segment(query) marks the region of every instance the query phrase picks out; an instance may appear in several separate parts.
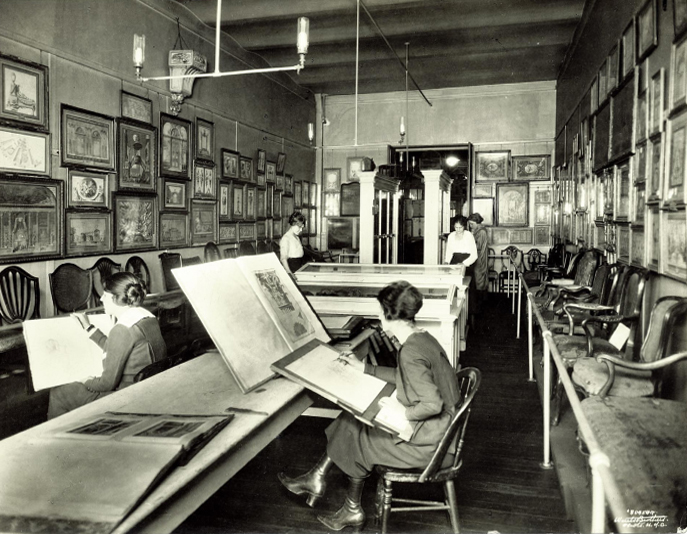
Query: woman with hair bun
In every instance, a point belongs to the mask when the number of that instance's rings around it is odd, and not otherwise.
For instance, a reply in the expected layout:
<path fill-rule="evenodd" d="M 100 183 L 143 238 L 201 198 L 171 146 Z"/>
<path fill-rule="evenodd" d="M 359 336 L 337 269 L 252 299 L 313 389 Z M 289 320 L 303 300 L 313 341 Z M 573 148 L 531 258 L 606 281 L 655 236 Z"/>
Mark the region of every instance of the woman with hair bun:
<path fill-rule="evenodd" d="M 90 322 L 87 315 L 83 313 L 72 314 L 83 329 L 85 334 L 105 352 L 102 375 L 98 377 L 87 377 L 82 380 L 53 388 L 50 392 L 48 419 L 56 417 L 95 400 L 112 392 L 131 385 L 136 374 L 150 363 L 164 359 L 167 355 L 166 348 L 156 317 L 150 312 L 141 306 L 146 296 L 145 284 L 133 274 L 128 272 L 118 272 L 104 280 L 104 291 L 101 299 L 105 312 L 118 320 L 107 337 Z"/>

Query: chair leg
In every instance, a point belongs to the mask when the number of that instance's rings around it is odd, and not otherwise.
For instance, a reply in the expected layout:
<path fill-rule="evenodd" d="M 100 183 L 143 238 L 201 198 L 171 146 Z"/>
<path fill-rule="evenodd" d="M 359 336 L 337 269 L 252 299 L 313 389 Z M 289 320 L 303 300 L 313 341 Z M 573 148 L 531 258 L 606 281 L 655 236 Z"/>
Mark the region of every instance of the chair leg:
<path fill-rule="evenodd" d="M 447 498 L 449 505 L 449 512 L 451 523 L 453 530 L 454 534 L 459 534 L 460 530 L 459 523 L 459 517 L 457 505 L 457 501 L 455 491 L 454 480 L 449 480 L 445 482 L 445 494 Z"/>
<path fill-rule="evenodd" d="M 551 423 L 553 426 L 557 426 L 560 420 L 562 409 L 562 404 L 564 400 L 564 389 L 561 377 L 559 373 L 557 373 L 557 378 L 556 383 L 554 387 L 552 398 L 553 402 L 551 408 Z"/>
<path fill-rule="evenodd" d="M 388 520 L 391 509 L 392 493 L 392 483 L 390 480 L 384 479 L 383 482 L 384 487 L 383 494 L 382 512 L 381 519 L 381 534 L 387 534 Z"/>

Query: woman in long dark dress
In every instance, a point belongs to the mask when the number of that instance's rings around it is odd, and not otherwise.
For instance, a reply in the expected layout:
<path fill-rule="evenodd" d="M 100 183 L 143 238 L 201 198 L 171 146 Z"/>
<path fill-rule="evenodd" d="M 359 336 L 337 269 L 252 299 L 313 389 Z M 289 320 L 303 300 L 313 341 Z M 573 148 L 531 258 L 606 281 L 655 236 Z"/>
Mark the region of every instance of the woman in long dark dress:
<path fill-rule="evenodd" d="M 399 468 L 425 468 L 453 417 L 460 393 L 455 373 L 442 347 L 435 338 L 415 324 L 415 317 L 422 305 L 422 294 L 406 281 L 393 283 L 381 290 L 377 298 L 381 304 L 380 319 L 384 329 L 395 336 L 402 346 L 399 352 L 397 368 L 379 367 L 363 363 L 352 355 L 342 356 L 354 368 L 395 384 L 397 389 L 396 396 L 413 428 L 412 436 L 407 442 L 378 428 L 365 425 L 344 411 L 326 430 L 328 443 L 326 453 L 312 469 L 303 475 L 293 478 L 280 473 L 279 478 L 283 485 L 294 494 L 307 496 L 307 503 L 312 507 L 324 494 L 326 485 L 325 478 L 332 465 L 337 465 L 349 478 L 349 487 L 344 504 L 339 510 L 331 514 L 318 515 L 318 519 L 331 530 L 337 531 L 349 526 L 358 529 L 364 525 L 365 515 L 360 503 L 365 479 L 377 464 Z M 447 454 L 445 466 L 453 460 L 453 454 Z"/>

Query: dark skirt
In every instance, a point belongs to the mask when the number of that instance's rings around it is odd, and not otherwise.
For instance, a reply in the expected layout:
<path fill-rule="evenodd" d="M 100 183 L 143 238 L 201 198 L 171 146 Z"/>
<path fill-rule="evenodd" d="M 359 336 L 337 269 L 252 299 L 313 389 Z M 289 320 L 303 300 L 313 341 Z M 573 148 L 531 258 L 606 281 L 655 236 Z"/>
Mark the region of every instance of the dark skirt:
<path fill-rule="evenodd" d="M 298 258 L 288 258 L 287 261 L 291 272 L 294 273 L 300 269 L 305 263 L 305 257 L 302 257 Z"/>
<path fill-rule="evenodd" d="M 51 419 L 94 401 L 112 392 L 101 392 L 88 390 L 85 385 L 79 382 L 74 382 L 67 384 L 52 388 L 50 392 L 48 412 L 48 419 Z"/>

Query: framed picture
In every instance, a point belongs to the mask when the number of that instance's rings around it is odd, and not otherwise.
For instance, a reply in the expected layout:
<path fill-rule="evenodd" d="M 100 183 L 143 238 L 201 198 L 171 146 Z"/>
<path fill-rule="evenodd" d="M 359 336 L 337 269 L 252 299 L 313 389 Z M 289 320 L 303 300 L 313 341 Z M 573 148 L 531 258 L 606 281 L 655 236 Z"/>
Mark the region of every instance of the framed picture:
<path fill-rule="evenodd" d="M 492 239 L 491 241 L 492 245 L 506 245 L 510 243 L 510 238 L 509 229 L 492 228 Z"/>
<path fill-rule="evenodd" d="M 265 170 L 266 178 L 266 183 L 278 183 L 279 181 L 276 170 L 277 167 L 275 162 L 267 161 L 266 164 L 266 172 Z M 278 187 L 279 189 L 283 189 L 283 184 L 282 187 Z M 282 185 L 283 183 L 283 175 L 282 177 Z"/>
<path fill-rule="evenodd" d="M 273 238 L 277 238 L 281 237 L 282 233 L 282 222 L 281 218 L 275 218 L 272 222 L 272 234 Z"/>
<path fill-rule="evenodd" d="M 285 190 L 284 189 L 284 176 L 282 175 L 277 174 L 275 178 L 276 180 L 275 185 L 275 189 L 281 191 Z"/>
<path fill-rule="evenodd" d="M 239 239 L 241 241 L 252 241 L 256 239 L 256 227 L 255 223 L 241 223 L 238 225 Z"/>
<path fill-rule="evenodd" d="M 342 184 L 341 189 L 341 200 L 340 213 L 342 217 L 351 216 L 360 216 L 360 186 L 359 182 L 351 182 L 353 183 Z M 309 182 L 303 182 L 304 190 L 304 199 L 306 195 L 306 183 L 309 187 Z"/>
<path fill-rule="evenodd" d="M 50 135 L 46 133 L 17 130 L 0 126 L 0 164 L 0 172 L 50 176 Z"/>
<path fill-rule="evenodd" d="M 525 183 L 509 183 L 507 184 L 497 184 L 497 214 L 496 223 L 500 226 L 528 226 L 529 218 L 528 207 L 529 209 L 529 184 Z"/>
<path fill-rule="evenodd" d="M 217 205 L 215 201 L 199 200 L 191 200 L 191 246 L 203 245 L 210 241 L 217 242 L 217 228 L 218 224 L 217 209 Z"/>
<path fill-rule="evenodd" d="M 231 214 L 230 206 L 231 204 L 231 184 L 220 183 L 219 188 L 219 216 L 220 220 L 230 220 Z"/>
<path fill-rule="evenodd" d="M 635 137 L 637 142 L 641 142 L 647 139 L 649 122 L 649 99 L 650 95 L 649 91 L 644 91 L 636 96 L 636 116 Z M 625 119 L 624 117 L 631 116 L 631 112 L 624 113 L 630 109 L 628 103 L 622 110 L 620 105 L 616 107 L 614 99 L 612 135 L 613 135 L 614 146 L 618 143 L 615 139 L 631 139 L 631 122 Z M 623 135 L 618 129 L 626 127 L 629 132 Z M 617 112 L 623 113 L 624 116 L 618 120 L 616 117 Z M 634 97 L 632 97 L 632 104 L 634 108 Z M 626 140 L 624 144 L 629 144 Z M 626 150 L 628 153 L 631 149 Z"/>
<path fill-rule="evenodd" d="M 220 222 L 219 227 L 219 244 L 223 244 L 236 243 L 238 240 L 238 223 L 226 223 Z"/>
<path fill-rule="evenodd" d="M 114 150 L 114 118 L 62 104 L 61 109 L 61 161 L 63 166 L 81 166 L 113 170 L 115 165 Z"/>
<path fill-rule="evenodd" d="M 551 190 L 547 187 L 548 188 L 539 188 L 533 190 L 534 194 L 534 204 L 551 204 L 552 202 Z"/>
<path fill-rule="evenodd" d="M 608 89 L 609 93 L 613 91 L 618 85 L 619 69 L 619 45 L 617 44 L 612 47 L 608 57 L 607 65 L 608 69 L 607 79 Z"/>
<path fill-rule="evenodd" d="M 347 157 L 347 173 L 346 178 L 348 182 L 360 182 L 360 174 L 363 169 L 363 157 Z"/>
<path fill-rule="evenodd" d="M 240 167 L 239 178 L 247 182 L 253 182 L 253 160 L 247 157 L 241 156 L 240 159 Z"/>
<path fill-rule="evenodd" d="M 633 113 L 635 106 L 635 86 L 629 81 L 619 89 L 610 103 L 611 109 L 611 129 L 609 161 L 613 161 L 628 156 L 634 149 L 633 123 Z M 637 117 L 636 134 L 638 139 L 645 138 L 647 129 L 647 90 L 637 96 Z"/>
<path fill-rule="evenodd" d="M 642 187 L 636 187 L 634 197 L 634 212 L 632 218 L 633 222 L 633 226 L 643 227 L 645 223 L 645 218 L 646 194 L 645 189 L 642 185 Z"/>
<path fill-rule="evenodd" d="M 492 184 L 488 183 L 484 183 L 480 184 L 475 184 L 473 187 L 473 198 L 493 198 L 493 188 Z"/>
<path fill-rule="evenodd" d="M 294 212 L 293 197 L 282 195 L 282 217 L 289 217 Z"/>
<path fill-rule="evenodd" d="M 215 168 L 213 164 L 196 161 L 194 165 L 193 194 L 193 198 L 202 199 L 215 199 L 217 194 L 216 189 L 216 183 Z"/>
<path fill-rule="evenodd" d="M 667 174 L 664 180 L 664 202 L 674 206 L 684 204 L 684 186 L 686 163 L 687 133 L 687 110 L 678 116 L 668 121 L 668 138 L 666 158 L 667 160 L 666 170 Z"/>
<path fill-rule="evenodd" d="M 547 181 L 551 179 L 550 170 L 550 155 L 539 155 L 537 156 L 513 156 L 512 160 L 513 164 L 513 181 L 537 181 L 535 180 Z"/>
<path fill-rule="evenodd" d="M 303 229 L 303 236 L 310 236 L 311 234 L 309 224 L 310 218 L 310 214 L 312 210 L 309 208 L 302 208 L 301 213 L 305 220 L 305 226 Z M 285 213 L 283 217 L 283 228 L 288 228 L 288 224 L 289 214 Z"/>
<path fill-rule="evenodd" d="M 273 194 L 272 210 L 272 214 L 274 218 L 282 218 L 282 213 L 281 209 L 282 205 L 281 199 L 282 193 L 275 190 Z"/>
<path fill-rule="evenodd" d="M 285 174 L 284 177 L 284 190 L 285 194 L 292 195 L 293 193 L 293 176 L 291 175 Z"/>
<path fill-rule="evenodd" d="M 243 220 L 245 216 L 244 200 L 246 185 L 234 183 L 232 185 L 232 203 L 231 218 L 235 220 Z"/>
<path fill-rule="evenodd" d="M 328 168 L 323 170 L 323 185 L 325 193 L 337 193 L 340 191 L 341 179 L 341 169 L 337 168 Z"/>
<path fill-rule="evenodd" d="M 662 263 L 664 267 L 664 274 L 675 277 L 683 282 L 687 276 L 687 242 L 686 238 L 687 228 L 687 221 L 684 209 L 674 212 L 670 212 L 664 213 L 663 227 L 661 233 L 663 241 Z"/>
<path fill-rule="evenodd" d="M 150 99 L 126 92 L 127 91 L 121 91 L 121 103 L 120 112 L 122 118 L 129 119 L 150 124 L 152 124 L 153 113 L 152 102 Z"/>
<path fill-rule="evenodd" d="M 616 197 L 617 199 L 615 204 L 616 208 L 614 214 L 616 220 L 623 221 L 628 221 L 630 214 L 630 169 L 629 160 L 616 167 L 616 174 L 615 183 L 617 188 Z"/>
<path fill-rule="evenodd" d="M 165 248 L 186 247 L 189 243 L 189 218 L 187 214 L 175 213 L 160 213 L 160 248 Z"/>
<path fill-rule="evenodd" d="M 534 246 L 549 246 L 550 231 L 549 227 L 541 226 L 534 228 Z"/>
<path fill-rule="evenodd" d="M 687 0 L 673 0 L 673 12 L 674 34 L 675 39 L 681 37 L 687 29 Z"/>
<path fill-rule="evenodd" d="M 192 131 L 190 122 L 164 113 L 160 113 L 160 126 L 159 130 L 160 138 L 160 174 L 166 177 L 187 179 L 191 179 L 191 147 Z"/>
<path fill-rule="evenodd" d="M 223 148 L 221 152 L 222 154 L 222 178 L 229 179 L 235 179 L 239 178 L 239 153 L 234 151 Z"/>
<path fill-rule="evenodd" d="M 195 156 L 196 158 L 210 161 L 214 161 L 215 144 L 214 127 L 214 123 L 205 120 L 197 117 L 196 122 L 196 133 Z"/>
<path fill-rule="evenodd" d="M 592 153 L 593 159 L 593 171 L 597 171 L 603 168 L 608 161 L 610 140 L 611 112 L 611 107 L 608 102 L 600 107 L 594 119 L 594 133 L 593 142 L 594 144 Z"/>
<path fill-rule="evenodd" d="M 258 186 L 263 186 L 263 188 L 266 184 L 266 177 L 264 173 L 257 173 L 256 176 L 256 181 Z"/>
<path fill-rule="evenodd" d="M 603 103 L 606 99 L 608 95 L 608 75 L 607 58 L 602 64 L 598 72 L 599 88 L 599 104 Z"/>
<path fill-rule="evenodd" d="M 106 173 L 98 173 L 73 169 L 69 169 L 67 184 L 67 208 L 79 207 L 98 208 L 108 209 L 110 206 L 110 175 Z"/>
<path fill-rule="evenodd" d="M 295 180 L 294 183 L 294 205 L 297 209 L 298 208 L 302 206 L 302 185 L 301 181 Z"/>
<path fill-rule="evenodd" d="M 535 212 L 534 217 L 534 226 L 550 226 L 551 220 L 551 204 L 539 204 L 535 203 L 534 208 Z"/>
<path fill-rule="evenodd" d="M 508 181 L 510 176 L 510 151 L 493 151 L 491 152 L 476 152 L 476 182 L 483 181 Z"/>
<path fill-rule="evenodd" d="M 631 264 L 642 267 L 646 264 L 645 253 L 645 235 L 643 230 L 632 228 L 631 233 L 631 256 L 630 260 Z"/>
<path fill-rule="evenodd" d="M 533 228 L 527 228 L 516 230 L 514 229 L 510 231 L 510 243 L 513 244 L 528 244 L 528 245 L 533 243 Z"/>
<path fill-rule="evenodd" d="M 598 87 L 598 78 L 599 77 L 595 76 L 592 83 L 590 90 L 590 115 L 596 112 L 599 104 Z"/>
<path fill-rule="evenodd" d="M 659 271 L 659 265 L 661 253 L 661 224 L 662 216 L 657 206 L 647 211 L 648 221 L 647 227 L 650 231 L 647 242 L 648 247 L 647 254 L 647 263 L 649 268 L 657 272 Z"/>
<path fill-rule="evenodd" d="M 186 186 L 187 182 L 180 182 L 164 179 L 163 206 L 163 210 L 182 211 L 187 212 Z"/>
<path fill-rule="evenodd" d="M 287 154 L 279 152 L 278 155 L 276 166 L 276 173 L 279 174 L 283 174 L 285 170 L 286 155 Z"/>
<path fill-rule="evenodd" d="M 267 185 L 266 188 L 266 217 L 273 217 L 273 209 L 274 189 L 274 185 Z"/>
<path fill-rule="evenodd" d="M 646 143 L 639 144 L 635 146 L 635 151 L 633 168 L 634 180 L 634 184 L 643 183 L 646 181 L 647 169 L 647 160 L 648 144 Z"/>
<path fill-rule="evenodd" d="M 28 126 L 44 131 L 48 131 L 48 104 L 47 100 L 48 76 L 48 67 L 9 56 L 0 54 L 0 82 L 2 94 L 2 102 L 0 106 L 0 119 L 24 127 Z"/>
<path fill-rule="evenodd" d="M 484 218 L 483 224 L 486 226 L 494 226 L 494 198 L 473 198 L 472 205 L 472 209 L 473 213 L 478 213 Z"/>
<path fill-rule="evenodd" d="M 616 244 L 617 246 L 618 259 L 626 263 L 630 263 L 630 229 L 628 225 L 617 226 L 616 232 L 617 238 Z"/>
<path fill-rule="evenodd" d="M 257 189 L 257 209 L 256 207 L 257 213 L 257 218 L 265 218 L 267 210 L 266 207 L 266 203 L 267 193 L 265 189 Z"/>
<path fill-rule="evenodd" d="M 310 236 L 315 236 L 317 233 L 317 214 L 318 210 L 315 208 L 311 208 L 309 213 L 308 222 L 308 231 Z"/>
<path fill-rule="evenodd" d="M 262 149 L 258 149 L 257 152 L 257 172 L 259 173 L 263 173 L 263 175 L 266 171 L 266 151 Z"/>
<path fill-rule="evenodd" d="M 114 211 L 115 217 L 114 244 L 115 252 L 156 249 L 158 242 L 158 221 L 157 198 L 156 194 L 130 193 L 119 192 L 114 194 Z"/>
<path fill-rule="evenodd" d="M 626 27 L 621 38 L 622 51 L 621 72 L 622 78 L 624 79 L 630 75 L 633 71 L 635 66 L 635 24 L 633 18 Z"/>
<path fill-rule="evenodd" d="M 264 221 L 258 221 L 255 223 L 256 231 L 256 235 L 257 239 L 265 239 L 267 236 L 266 221 L 262 220 Z"/>
<path fill-rule="evenodd" d="M 638 60 L 640 61 L 649 55 L 656 47 L 658 43 L 657 20 L 657 0 L 647 0 L 637 14 L 637 48 Z"/>
<path fill-rule="evenodd" d="M 665 76 L 665 68 L 661 68 L 652 77 L 650 85 L 650 104 L 649 131 L 651 135 L 663 131 L 664 90 Z"/>
<path fill-rule="evenodd" d="M 126 189 L 148 191 L 155 191 L 157 174 L 156 165 L 157 130 L 152 126 L 119 120 L 118 125 L 119 166 L 118 179 L 119 189 Z"/>
<path fill-rule="evenodd" d="M 107 212 L 82 211 L 68 210 L 65 214 L 66 239 L 65 252 L 67 256 L 81 256 L 103 254 L 111 252 L 112 243 L 111 238 L 111 214 Z"/>
<path fill-rule="evenodd" d="M 670 110 L 673 112 L 687 104 L 687 37 L 683 36 L 680 40 L 672 45 L 671 56 Z"/>
<path fill-rule="evenodd" d="M 659 201 L 662 197 L 662 187 L 664 168 L 664 152 L 663 133 L 651 138 L 649 143 L 648 187 L 649 196 L 646 202 L 654 202 Z"/>
<path fill-rule="evenodd" d="M 309 182 L 310 188 L 309 186 L 310 192 L 310 206 L 315 208 L 318 204 L 318 186 L 317 184 L 313 182 Z"/>
<path fill-rule="evenodd" d="M 248 186 L 245 190 L 245 220 L 256 220 L 257 205 L 256 207 L 257 201 L 256 188 Z"/>

